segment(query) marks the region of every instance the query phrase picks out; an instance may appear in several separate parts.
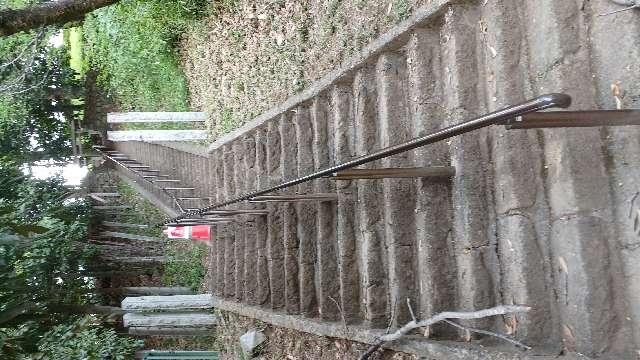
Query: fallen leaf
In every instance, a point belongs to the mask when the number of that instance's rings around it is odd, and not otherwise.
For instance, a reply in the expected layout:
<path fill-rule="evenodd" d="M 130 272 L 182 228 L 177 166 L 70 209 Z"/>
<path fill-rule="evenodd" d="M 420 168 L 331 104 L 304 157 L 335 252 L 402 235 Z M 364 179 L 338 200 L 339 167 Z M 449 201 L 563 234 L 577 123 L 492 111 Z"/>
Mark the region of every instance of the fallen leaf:
<path fill-rule="evenodd" d="M 565 273 L 568 273 L 568 268 L 567 264 L 565 260 L 562 256 L 559 256 L 558 259 L 558 263 L 561 271 Z"/>
<path fill-rule="evenodd" d="M 285 39 L 285 38 L 284 34 L 280 33 L 276 33 L 274 36 L 276 42 L 278 46 L 282 45 L 284 43 Z"/>
<path fill-rule="evenodd" d="M 563 324 L 563 342 L 567 350 L 571 352 L 575 352 L 576 350 L 576 340 L 572 330 L 570 326 Z"/>
<path fill-rule="evenodd" d="M 463 340 L 466 342 L 470 342 L 471 340 L 471 332 L 469 330 L 465 329 L 464 331 Z"/>
<path fill-rule="evenodd" d="M 613 94 L 616 104 L 616 109 L 620 110 L 621 108 L 622 110 L 623 106 L 622 100 L 624 91 L 623 91 L 620 80 L 615 82 L 616 83 L 611 84 L 612 96 Z"/>
<path fill-rule="evenodd" d="M 430 326 L 427 326 L 425 327 L 424 328 L 423 336 L 426 338 L 429 338 L 430 336 L 430 331 L 431 333 Z"/>
<path fill-rule="evenodd" d="M 486 34 L 488 30 L 488 26 L 486 24 L 483 20 L 481 20 L 478 22 L 480 29 L 480 33 L 485 34 Z"/>
<path fill-rule="evenodd" d="M 336 340 L 334 343 L 336 348 L 339 350 L 342 350 L 342 345 L 339 340 Z"/>
<path fill-rule="evenodd" d="M 517 329 L 518 321 L 517 323 L 517 318 L 514 316 L 508 316 L 505 321 L 505 325 L 506 331 L 505 331 L 507 335 L 511 335 L 515 333 Z"/>
<path fill-rule="evenodd" d="M 488 44 L 487 45 L 487 46 L 489 50 L 490 51 L 493 58 L 495 58 L 497 56 L 497 52 L 495 48 L 492 46 Z"/>
<path fill-rule="evenodd" d="M 495 73 L 492 71 L 490 71 L 487 77 L 487 81 L 489 82 L 493 82 L 495 79 Z"/>

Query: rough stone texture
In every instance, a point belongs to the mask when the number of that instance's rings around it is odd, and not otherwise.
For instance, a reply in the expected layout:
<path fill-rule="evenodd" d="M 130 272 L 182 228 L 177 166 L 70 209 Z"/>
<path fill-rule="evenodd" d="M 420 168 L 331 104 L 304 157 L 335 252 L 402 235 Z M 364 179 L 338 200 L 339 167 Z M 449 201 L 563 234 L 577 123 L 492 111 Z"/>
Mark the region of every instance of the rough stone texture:
<path fill-rule="evenodd" d="M 495 341 L 474 340 L 471 345 L 460 342 L 413 340 L 392 345 L 433 358 L 541 358 L 578 352 L 588 356 L 613 359 L 634 358 L 640 348 L 640 241 L 634 227 L 635 214 L 640 208 L 640 200 L 630 203 L 638 191 L 640 149 L 639 130 L 631 127 L 573 129 L 505 130 L 497 125 L 369 165 L 375 167 L 454 165 L 457 174 L 449 181 L 405 180 L 363 180 L 335 183 L 325 178 L 286 191 L 340 193 L 340 203 L 254 205 L 271 211 L 268 217 L 255 217 L 255 249 L 246 247 L 254 241 L 244 234 L 244 280 L 249 283 L 253 272 L 245 265 L 254 251 L 258 309 L 230 301 L 215 300 L 225 308 L 281 325 L 319 334 L 371 341 L 394 313 L 397 322 L 408 320 L 406 297 L 420 318 L 444 310 L 472 310 L 503 304 L 523 303 L 534 307 L 528 314 L 468 322 L 475 327 L 508 333 L 535 348 L 531 353 L 503 353 Z M 495 0 L 473 2 L 440 0 L 431 3 L 310 88 L 211 146 L 209 173 L 217 186 L 175 169 L 180 164 L 200 164 L 199 159 L 156 144 L 118 143 L 115 148 L 199 188 L 217 189 L 217 201 L 227 199 L 235 170 L 225 165 L 231 145 L 249 135 L 255 136 L 255 172 L 245 171 L 245 189 L 263 188 L 289 178 L 348 159 L 547 92 L 566 92 L 574 97 L 573 109 L 636 107 L 640 102 L 638 13 L 633 11 L 602 17 L 596 15 L 616 8 L 614 2 Z M 225 285 L 233 279 L 235 228 L 219 225 L 211 272 L 217 272 L 212 290 L 217 295 L 232 296 Z M 462 335 L 445 326 L 435 326 L 431 334 L 460 341 Z M 612 95 L 611 84 L 622 89 L 618 105 Z M 291 312 L 299 311 L 302 316 L 286 316 L 273 309 L 285 308 Z M 339 308 L 351 324 L 345 335 Z M 284 147 L 298 154 L 285 160 Z"/>
<path fill-rule="evenodd" d="M 601 132 L 605 148 L 605 165 L 611 177 L 609 183 L 612 195 L 615 236 L 613 254 L 620 252 L 620 258 L 623 268 L 624 280 L 618 276 L 613 279 L 615 292 L 612 296 L 626 299 L 625 303 L 628 308 L 628 318 L 636 350 L 640 343 L 640 271 L 639 250 L 640 240 L 634 228 L 634 216 L 629 216 L 638 210 L 638 206 L 631 206 L 631 200 L 640 189 L 637 182 L 640 177 L 640 139 L 640 130 L 636 127 L 625 127 L 621 128 L 604 128 Z M 630 11 L 611 17 L 593 17 L 591 35 L 593 41 L 592 70 L 598 95 L 596 102 L 599 108 L 612 109 L 617 106 L 614 97 L 601 96 L 610 92 L 612 84 L 617 84 L 625 94 L 622 103 L 623 108 L 640 108 L 640 68 L 639 25 L 636 11 Z M 615 4 L 608 2 L 597 2 L 592 4 L 593 8 L 592 13 L 605 13 L 618 8 Z M 611 29 L 626 29 L 623 31 L 611 31 Z"/>
<path fill-rule="evenodd" d="M 549 227 L 548 205 L 540 175 L 543 169 L 540 144 L 535 131 L 524 131 L 506 135 L 506 130 L 498 128 L 492 132 L 490 142 L 494 165 L 493 180 L 497 239 L 500 261 L 501 303 L 532 304 L 534 310 L 525 315 L 505 317 L 505 330 L 518 323 L 515 335 L 520 339 L 530 341 L 544 341 L 553 328 L 552 318 L 548 316 L 551 310 L 549 289 L 545 284 L 550 278 L 549 267 L 544 260 L 549 250 L 544 241 L 544 229 Z M 524 9 L 515 2 L 507 1 L 494 1 L 482 10 L 482 15 L 492 35 L 488 38 L 496 52 L 496 56 L 485 50 L 483 56 L 487 70 L 494 75 L 493 79 L 485 82 L 488 110 L 495 110 L 508 104 L 524 100 L 526 96 L 526 74 L 506 72 L 500 69 L 515 69 L 526 61 L 526 49 L 523 45 L 523 29 L 521 25 L 525 16 Z M 504 17 L 490 17 L 497 11 L 504 12 Z M 494 97 L 500 101 L 489 101 Z"/>
<path fill-rule="evenodd" d="M 561 356 L 557 354 L 546 355 L 538 353 L 516 350 L 512 347 L 498 344 L 489 340 L 475 340 L 471 342 L 464 342 L 441 340 L 426 340 L 422 337 L 409 336 L 403 340 L 385 344 L 384 348 L 410 353 L 420 354 L 421 358 L 427 359 L 492 360 L 552 360 L 556 359 L 571 360 L 584 359 L 584 355 L 576 354 L 568 354 Z M 385 334 L 385 329 L 374 329 L 357 325 L 351 325 L 346 332 L 343 324 L 339 322 L 329 322 L 306 318 L 301 316 L 287 315 L 280 312 L 268 311 L 260 308 L 237 303 L 214 297 L 214 307 L 234 312 L 243 316 L 255 318 L 272 324 L 322 336 L 344 338 L 363 343 L 372 344 L 376 342 L 380 336 Z"/>
<path fill-rule="evenodd" d="M 224 257 L 226 244 L 225 236 L 227 227 L 224 225 L 216 225 L 215 228 L 216 229 L 215 234 L 216 234 L 214 246 L 215 246 L 216 266 L 215 270 L 216 276 L 216 286 L 214 289 L 214 293 L 218 296 L 224 296 L 225 273 L 224 268 L 226 262 Z M 223 170 L 224 167 L 221 151 L 218 151 L 215 158 L 215 163 L 214 174 L 216 186 L 216 197 L 219 202 L 224 199 L 223 183 L 224 185 Z"/>
<path fill-rule="evenodd" d="M 254 349 L 266 340 L 266 336 L 262 332 L 254 330 L 251 330 L 244 334 L 239 338 L 240 344 L 243 351 L 246 355 L 251 357 Z"/>
<path fill-rule="evenodd" d="M 283 228 L 283 216 L 281 207 L 276 204 L 268 204 L 267 208 L 270 212 L 267 219 L 267 243 L 269 267 L 270 291 L 271 298 L 270 303 L 271 307 L 275 309 L 285 306 L 285 278 L 284 259 Z M 266 145 L 266 161 L 268 177 L 268 185 L 273 185 L 279 183 L 282 179 L 280 170 L 281 144 L 280 134 L 278 124 L 271 121 L 268 125 Z"/>
<path fill-rule="evenodd" d="M 223 237 L 225 242 L 224 255 L 224 291 L 225 297 L 236 297 L 236 241 L 241 240 L 236 238 L 237 233 L 236 230 L 237 224 L 233 223 L 222 227 Z M 224 148 L 222 155 L 223 163 L 222 171 L 223 187 L 223 195 L 225 200 L 232 198 L 235 193 L 235 179 L 234 175 L 235 169 L 234 155 L 232 145 Z"/>
<path fill-rule="evenodd" d="M 360 245 L 360 259 L 359 259 L 361 279 L 360 292 L 363 304 L 363 314 L 364 320 L 374 327 L 386 326 L 388 319 L 388 302 L 386 270 L 386 250 L 383 246 L 384 238 L 384 225 L 382 221 L 382 184 L 377 180 L 357 180 L 356 184 L 357 208 L 356 206 L 358 228 L 356 232 L 356 238 Z M 355 154 L 359 156 L 369 153 L 380 147 L 380 142 L 377 135 L 377 98 L 374 69 L 366 68 L 359 72 L 354 79 L 354 110 Z"/>
<path fill-rule="evenodd" d="M 236 266 L 235 279 L 235 296 L 238 301 L 247 300 L 245 297 L 245 262 L 245 234 L 248 229 L 246 225 L 246 217 L 242 216 L 236 217 L 237 222 L 235 228 L 235 243 L 234 254 Z M 234 165 L 234 183 L 235 191 L 234 196 L 241 196 L 245 191 L 245 180 L 247 175 L 244 171 L 244 145 L 243 141 L 238 141 L 233 145 Z M 245 204 L 236 205 L 236 208 L 241 209 L 245 208 Z"/>
<path fill-rule="evenodd" d="M 406 301 L 410 301 L 413 307 L 416 302 L 415 256 L 416 251 L 415 218 L 415 190 L 412 179 L 383 179 L 383 205 L 385 232 L 385 241 L 388 253 L 389 300 L 391 304 L 398 304 L 395 314 L 394 324 L 400 326 L 412 320 Z M 400 53 L 384 53 L 379 57 L 376 69 L 376 79 L 378 90 L 379 129 L 380 143 L 381 147 L 387 147 L 407 141 L 411 139 L 410 118 L 408 110 L 405 78 L 406 74 L 406 60 Z M 413 165 L 413 155 L 410 151 L 380 160 L 384 167 L 409 167 Z"/>
<path fill-rule="evenodd" d="M 299 239 L 297 229 L 297 216 L 295 204 L 291 203 L 285 203 L 278 205 L 282 211 L 283 221 L 284 263 L 285 297 L 285 307 L 288 314 L 298 314 L 300 311 L 300 293 L 298 264 L 299 252 Z M 283 181 L 295 178 L 297 175 L 297 146 L 295 141 L 296 137 L 293 118 L 293 114 L 288 113 L 283 115 L 279 127 L 281 142 L 281 177 Z M 285 190 L 285 193 L 289 193 L 293 190 Z"/>
<path fill-rule="evenodd" d="M 597 356 L 607 346 L 613 351 L 624 351 L 627 344 L 619 344 L 614 335 L 624 334 L 626 325 L 617 324 L 616 315 L 623 313 L 622 297 L 614 297 L 616 282 L 610 279 L 621 279 L 619 254 L 611 240 L 613 235 L 610 191 L 603 191 L 609 184 L 603 156 L 600 129 L 565 129 L 558 131 L 543 131 L 547 188 L 551 210 L 552 232 L 550 236 L 554 267 L 559 270 L 555 282 L 556 291 L 567 295 L 558 299 L 557 304 L 562 322 L 560 335 L 564 347 Z M 583 71 L 590 68 L 590 59 L 587 48 L 577 45 L 588 40 L 588 13 L 576 11 L 575 2 L 560 3 L 544 1 L 544 7 L 537 10 L 529 9 L 536 15 L 543 16 L 547 27 L 554 34 L 543 43 L 530 32 L 533 51 L 544 45 L 545 52 L 531 59 L 531 69 L 540 75 L 535 83 L 565 89 L 576 98 L 573 107 L 578 108 L 589 108 L 594 106 L 595 92 L 593 77 Z M 565 27 L 568 21 L 576 25 L 570 28 Z"/>
<path fill-rule="evenodd" d="M 335 202 L 319 202 L 317 206 L 317 227 L 318 239 L 317 246 L 316 291 L 318 302 L 318 311 L 321 319 L 330 320 L 337 320 L 339 316 L 338 308 L 332 300 L 339 298 L 339 286 L 337 265 L 336 222 L 335 218 L 336 214 Z M 313 101 L 312 114 L 314 164 L 316 170 L 328 167 L 333 163 L 333 136 L 329 136 L 333 133 L 333 123 L 330 119 L 328 100 L 324 95 Z M 334 185 L 325 179 L 317 179 L 314 184 L 314 190 L 318 193 L 325 193 L 334 189 Z"/>
<path fill-rule="evenodd" d="M 299 270 L 300 313 L 310 317 L 317 315 L 318 309 L 315 287 L 315 273 L 317 237 L 317 209 L 315 204 L 304 202 L 296 203 L 297 234 L 299 241 L 299 254 L 297 258 Z M 314 171 L 313 136 L 310 108 L 306 105 L 298 108 L 295 118 L 295 127 L 297 147 L 297 176 L 303 176 Z M 305 183 L 298 185 L 298 192 L 303 193 L 313 193 L 313 183 Z"/>
<path fill-rule="evenodd" d="M 335 185 L 338 196 L 337 211 L 337 228 L 336 232 L 338 249 L 338 266 L 340 286 L 340 307 L 344 320 L 348 323 L 358 322 L 361 318 L 360 309 L 359 278 L 358 265 L 357 249 L 354 199 L 355 191 L 355 185 L 353 181 L 338 180 Z M 331 97 L 335 162 L 340 163 L 351 159 L 354 154 L 354 128 L 351 88 L 345 85 L 339 84 L 332 89 Z"/>
<path fill-rule="evenodd" d="M 256 303 L 262 305 L 268 305 L 270 298 L 270 284 L 267 239 L 268 234 L 267 227 L 267 217 L 261 216 L 255 219 L 256 235 L 256 259 L 257 263 L 256 266 L 257 278 Z M 266 176 L 266 151 L 265 147 L 266 143 L 266 132 L 260 129 L 255 132 L 256 152 L 256 178 L 255 183 L 260 189 L 268 184 L 268 176 Z M 264 209 L 264 205 L 258 204 L 256 208 Z"/>
<path fill-rule="evenodd" d="M 477 132 L 460 136 L 451 140 L 451 160 L 457 174 L 452 185 L 453 220 L 452 235 L 457 266 L 457 301 L 456 309 L 475 309 L 488 307 L 495 302 L 495 296 L 489 258 L 493 250 L 490 242 L 487 217 L 489 205 L 484 197 L 488 193 L 484 169 L 481 164 L 486 162 L 482 155 L 479 134 Z M 481 111 L 476 90 L 478 67 L 476 50 L 477 12 L 474 7 L 467 5 L 449 8 L 444 16 L 442 55 L 443 67 L 448 68 L 449 72 L 444 84 L 445 110 L 451 117 L 445 121 L 445 125 L 452 125 L 460 120 L 455 119 L 466 118 Z M 488 327 L 491 323 L 490 319 L 472 321 L 473 326 Z"/>
<path fill-rule="evenodd" d="M 243 276 L 245 280 L 244 297 L 248 303 L 255 304 L 257 296 L 257 266 L 258 260 L 257 233 L 255 217 L 249 216 L 243 217 L 245 230 L 244 257 L 244 274 Z M 244 167 L 245 185 L 243 191 L 249 191 L 253 189 L 258 185 L 255 171 L 256 167 L 256 144 L 255 139 L 251 136 L 247 136 L 244 140 L 244 163 L 240 165 Z M 256 209 L 255 205 L 250 204 L 244 206 L 248 208 Z"/>
<path fill-rule="evenodd" d="M 447 180 L 443 181 L 428 179 L 415 179 L 414 184 L 416 190 L 415 221 L 417 248 L 417 262 L 419 317 L 425 318 L 454 307 L 456 270 L 452 236 L 451 182 Z M 411 36 L 407 48 L 407 75 L 409 107 L 411 118 L 412 134 L 415 138 L 442 128 L 444 117 L 443 96 L 444 84 L 439 74 L 442 64 L 440 49 L 440 34 L 437 29 L 428 28 L 418 30 Z M 449 148 L 445 142 L 414 151 L 415 166 L 450 166 Z M 441 333 L 447 327 L 437 326 L 430 330 L 435 334 Z"/>

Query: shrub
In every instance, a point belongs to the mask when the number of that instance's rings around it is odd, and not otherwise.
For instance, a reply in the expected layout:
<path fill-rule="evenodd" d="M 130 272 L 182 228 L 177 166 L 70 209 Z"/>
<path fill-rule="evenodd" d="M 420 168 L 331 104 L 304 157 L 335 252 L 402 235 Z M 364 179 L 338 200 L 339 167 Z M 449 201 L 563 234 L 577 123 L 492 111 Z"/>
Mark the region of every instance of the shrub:
<path fill-rule="evenodd" d="M 187 89 L 186 80 L 180 67 L 175 46 L 182 32 L 208 11 L 207 0 L 152 0 L 148 1 L 132 0 L 124 0 L 117 4 L 95 11 L 87 16 L 84 24 L 85 50 L 88 65 L 100 71 L 99 81 L 112 93 L 123 108 L 142 111 L 187 111 Z"/>
<path fill-rule="evenodd" d="M 118 360 L 133 359 L 135 351 L 143 345 L 143 341 L 125 337 L 121 337 L 112 329 L 103 328 L 96 325 L 91 317 L 89 316 L 77 320 L 69 324 L 58 325 L 44 335 L 43 339 L 39 342 L 40 359 L 47 360 L 98 360 L 108 358 L 114 360 Z"/>

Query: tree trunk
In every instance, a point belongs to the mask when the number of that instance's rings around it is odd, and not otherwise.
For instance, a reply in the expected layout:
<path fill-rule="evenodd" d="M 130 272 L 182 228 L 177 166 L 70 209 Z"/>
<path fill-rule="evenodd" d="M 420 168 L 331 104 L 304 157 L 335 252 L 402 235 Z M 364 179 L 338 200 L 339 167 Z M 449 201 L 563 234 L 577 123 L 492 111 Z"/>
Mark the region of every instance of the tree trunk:
<path fill-rule="evenodd" d="M 7 9 L 0 11 L 0 36 L 8 36 L 23 31 L 47 25 L 60 24 L 83 19 L 85 14 L 99 8 L 113 4 L 120 0 L 60 0 L 58 1 L 50 1 L 40 4 L 22 9 Z"/>

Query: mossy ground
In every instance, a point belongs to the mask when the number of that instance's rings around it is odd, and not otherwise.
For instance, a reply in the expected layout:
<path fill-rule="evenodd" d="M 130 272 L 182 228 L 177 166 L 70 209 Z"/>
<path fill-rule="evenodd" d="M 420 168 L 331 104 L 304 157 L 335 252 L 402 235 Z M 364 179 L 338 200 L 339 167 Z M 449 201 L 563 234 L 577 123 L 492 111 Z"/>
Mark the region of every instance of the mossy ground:
<path fill-rule="evenodd" d="M 180 43 L 181 60 L 188 82 L 190 104 L 195 108 L 209 112 L 211 121 L 210 126 L 212 138 L 233 130 L 268 109 L 277 105 L 328 73 L 394 25 L 410 16 L 413 10 L 431 0 L 403 0 L 381 1 L 351 0 L 307 1 L 281 0 L 237 0 L 230 3 L 224 10 L 208 16 L 194 27 L 187 30 Z"/>

